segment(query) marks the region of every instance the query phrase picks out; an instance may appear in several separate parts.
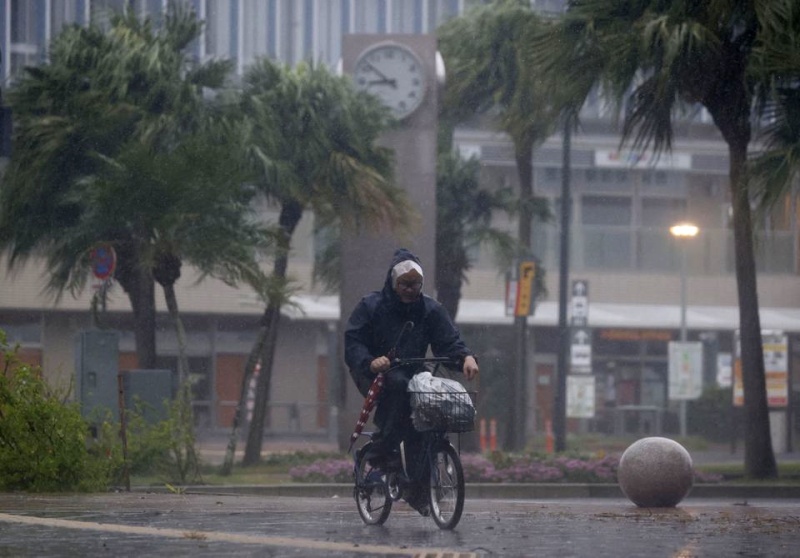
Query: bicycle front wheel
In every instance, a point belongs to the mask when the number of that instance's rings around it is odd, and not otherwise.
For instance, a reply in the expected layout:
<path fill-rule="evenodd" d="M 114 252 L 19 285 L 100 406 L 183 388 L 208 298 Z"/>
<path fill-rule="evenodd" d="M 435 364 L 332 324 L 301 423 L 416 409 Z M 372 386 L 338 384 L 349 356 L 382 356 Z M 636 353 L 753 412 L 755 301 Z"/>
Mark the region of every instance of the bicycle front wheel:
<path fill-rule="evenodd" d="M 441 446 L 432 453 L 429 502 L 432 517 L 440 529 L 453 529 L 459 522 L 462 514 L 465 497 L 465 484 L 462 464 L 456 451 L 452 445 L 448 443 Z"/>
<path fill-rule="evenodd" d="M 389 491 L 385 473 L 381 470 L 372 466 L 366 457 L 367 451 L 363 451 L 361 459 L 356 468 L 356 474 L 354 496 L 359 514 L 366 525 L 382 525 L 388 519 L 392 506 L 392 501 Z"/>

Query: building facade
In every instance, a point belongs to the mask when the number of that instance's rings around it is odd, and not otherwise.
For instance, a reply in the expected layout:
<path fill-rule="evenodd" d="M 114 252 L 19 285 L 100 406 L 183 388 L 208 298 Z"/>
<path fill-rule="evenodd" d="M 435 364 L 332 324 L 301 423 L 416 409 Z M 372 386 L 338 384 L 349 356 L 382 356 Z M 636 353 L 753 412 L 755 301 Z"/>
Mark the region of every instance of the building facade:
<path fill-rule="evenodd" d="M 589 285 L 588 325 L 591 335 L 592 418 L 570 421 L 570 428 L 617 434 L 675 432 L 677 405 L 669 396 L 669 342 L 679 339 L 681 324 L 681 283 L 685 281 L 687 339 L 703 342 L 705 386 L 729 385 L 738 319 L 727 174 L 727 147 L 701 108 L 678 123 L 672 153 L 658 158 L 619 149 L 619 134 L 600 93 L 583 108 L 580 128 L 572 138 L 570 276 Z M 309 59 L 337 68 L 344 34 L 432 34 L 440 24 L 467 11 L 477 0 L 193 0 L 188 2 L 206 23 L 203 38 L 194 46 L 197 58 L 233 58 L 239 74 L 260 55 L 292 64 Z M 290 262 L 290 272 L 305 287 L 297 300 L 302 310 L 287 308 L 281 326 L 268 432 L 335 436 L 333 414 L 358 410 L 341 408 L 349 378 L 339 362 L 339 297 L 315 291 L 310 280 L 314 248 L 312 218 L 302 221 Z M 227 428 L 239 393 L 243 363 L 251 347 L 262 309 L 253 293 L 210 280 L 197 284 L 185 277 L 177 294 L 187 323 L 196 412 L 199 424 L 211 430 Z M 788 413 L 800 391 L 797 341 L 800 334 L 800 282 L 798 278 L 798 210 L 792 199 L 759 222 L 757 237 L 759 296 L 763 329 L 785 334 L 786 373 L 775 389 L 786 394 L 773 408 L 777 449 L 792 447 L 797 413 Z M 66 385 L 75 377 L 75 338 L 78 332 L 94 325 L 89 311 L 91 292 L 57 301 L 43 294 L 44 270 L 35 262 L 2 279 L 0 291 L 0 326 L 22 347 L 23 357 L 40 364 L 52 378 Z M 481 412 L 502 422 L 513 351 L 513 318 L 506 313 L 506 270 L 497 269 L 490 249 L 483 248 L 470 271 L 457 321 L 469 342 L 481 354 Z M 46 61 L 48 41 L 65 25 L 106 17 L 109 10 L 127 9 L 158 19 L 168 0 L 0 0 L 1 83 L 4 89 L 23 67 Z M 532 237 L 536 255 L 546 272 L 546 290 L 530 319 L 527 437 L 536 437 L 551 416 L 558 347 L 559 222 L 537 223 Z M 486 120 L 477 119 L 456 129 L 455 142 L 462 154 L 479 158 L 485 187 L 517 185 L 512 143 Z M 561 203 L 562 139 L 557 133 L 534 153 L 535 193 L 549 200 L 556 216 Z M 119 369 L 136 368 L 127 297 L 113 287 L 102 324 L 119 330 Z M 160 299 L 159 366 L 171 368 L 177 356 L 177 346 L 163 303 Z M 681 242 L 670 235 L 669 226 L 685 219 L 701 229 L 697 237 Z M 531 1 L 536 10 L 563 11 L 563 0 Z M 516 230 L 512 219 L 498 214 L 495 226 Z M 375 265 L 384 266 L 388 255 L 377 255 Z"/>

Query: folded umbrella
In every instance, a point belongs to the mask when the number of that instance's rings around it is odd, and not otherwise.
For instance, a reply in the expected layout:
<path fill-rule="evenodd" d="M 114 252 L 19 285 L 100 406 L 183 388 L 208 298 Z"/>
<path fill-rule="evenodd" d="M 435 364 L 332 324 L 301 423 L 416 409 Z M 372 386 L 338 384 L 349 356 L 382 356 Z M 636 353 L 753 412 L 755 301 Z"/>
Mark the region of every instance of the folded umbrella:
<path fill-rule="evenodd" d="M 369 389 L 360 414 L 351 437 L 348 453 L 352 450 L 353 445 L 361 433 L 375 404 L 384 384 L 384 373 L 380 372 L 376 376 Z M 386 355 L 390 360 L 394 360 L 397 356 L 397 348 L 401 340 L 406 333 L 414 328 L 414 322 L 408 321 L 404 323 L 396 342 L 392 349 Z"/>
<path fill-rule="evenodd" d="M 384 373 L 382 372 L 375 377 L 370 387 L 358 419 L 355 426 L 353 434 L 351 436 L 348 454 L 352 449 L 353 445 L 361 433 L 369 417 L 371 412 L 375 406 L 378 396 L 383 388 L 384 380 Z"/>

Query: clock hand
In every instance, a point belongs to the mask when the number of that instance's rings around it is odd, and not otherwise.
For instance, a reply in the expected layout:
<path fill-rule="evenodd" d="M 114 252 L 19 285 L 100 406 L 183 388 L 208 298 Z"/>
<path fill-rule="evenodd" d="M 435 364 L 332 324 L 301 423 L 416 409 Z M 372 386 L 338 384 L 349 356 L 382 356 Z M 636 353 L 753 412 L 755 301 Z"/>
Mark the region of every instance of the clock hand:
<path fill-rule="evenodd" d="M 397 83 L 395 79 L 383 78 L 379 80 L 372 80 L 366 83 L 369 85 L 382 85 L 387 84 L 396 89 L 397 87 Z"/>
<path fill-rule="evenodd" d="M 382 82 L 387 82 L 392 81 L 387 76 L 371 63 L 366 61 L 366 65 L 384 81 Z"/>

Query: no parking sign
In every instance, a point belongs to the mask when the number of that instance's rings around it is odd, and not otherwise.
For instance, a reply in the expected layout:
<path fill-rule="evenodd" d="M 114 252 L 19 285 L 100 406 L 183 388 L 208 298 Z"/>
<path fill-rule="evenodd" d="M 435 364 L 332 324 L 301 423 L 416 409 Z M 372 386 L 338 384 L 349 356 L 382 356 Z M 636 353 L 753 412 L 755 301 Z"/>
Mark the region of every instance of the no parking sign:
<path fill-rule="evenodd" d="M 103 243 L 92 249 L 90 253 L 90 262 L 94 276 L 98 279 L 102 280 L 106 280 L 112 277 L 114 273 L 116 265 L 116 254 L 111 244 Z"/>

